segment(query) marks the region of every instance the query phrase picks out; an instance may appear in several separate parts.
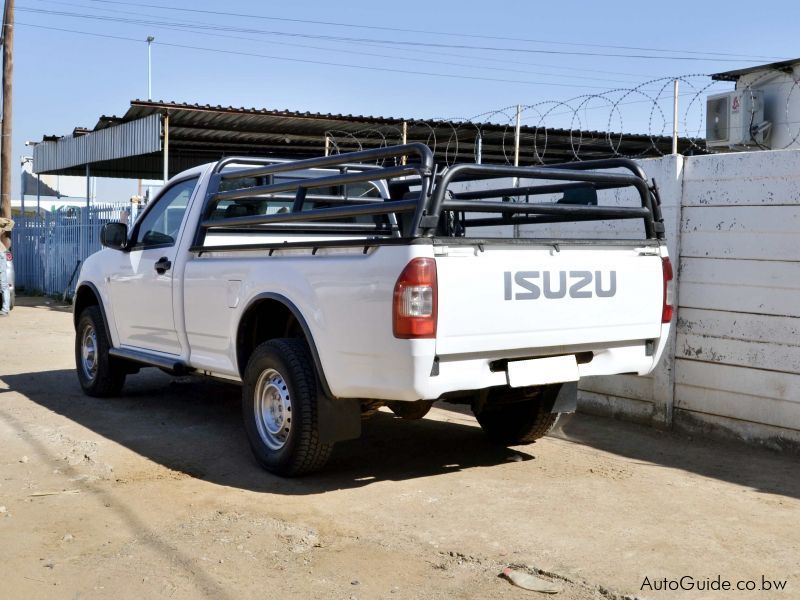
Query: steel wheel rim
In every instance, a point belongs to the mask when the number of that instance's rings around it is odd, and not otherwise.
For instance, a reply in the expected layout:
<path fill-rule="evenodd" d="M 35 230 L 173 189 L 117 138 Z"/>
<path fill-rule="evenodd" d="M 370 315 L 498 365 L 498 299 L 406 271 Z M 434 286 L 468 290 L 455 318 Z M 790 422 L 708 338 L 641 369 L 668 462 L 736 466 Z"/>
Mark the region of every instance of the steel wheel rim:
<path fill-rule="evenodd" d="M 95 329 L 92 325 L 88 325 L 84 328 L 81 343 L 81 365 L 85 375 L 90 380 L 94 380 L 96 376 L 98 366 L 97 343 L 97 337 Z"/>
<path fill-rule="evenodd" d="M 286 444 L 291 433 L 292 413 L 292 405 L 288 385 L 282 375 L 274 369 L 266 369 L 260 375 L 255 387 L 255 396 L 254 408 L 256 425 L 260 438 L 269 449 L 276 451 L 282 449 Z"/>

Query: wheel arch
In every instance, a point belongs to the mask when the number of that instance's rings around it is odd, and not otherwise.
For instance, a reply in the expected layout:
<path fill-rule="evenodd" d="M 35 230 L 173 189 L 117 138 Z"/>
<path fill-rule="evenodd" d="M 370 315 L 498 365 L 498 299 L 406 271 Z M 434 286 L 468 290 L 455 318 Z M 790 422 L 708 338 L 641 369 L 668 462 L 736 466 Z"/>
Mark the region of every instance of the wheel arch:
<path fill-rule="evenodd" d="M 244 371 L 250 356 L 257 345 L 267 340 L 283 337 L 303 337 L 306 341 L 312 357 L 323 393 L 330 398 L 334 398 L 327 381 L 312 333 L 306 320 L 297 306 L 290 300 L 281 294 L 266 292 L 257 295 L 250 299 L 237 325 L 235 337 L 237 369 L 241 377 L 244 377 Z"/>
<path fill-rule="evenodd" d="M 81 314 L 87 307 L 95 305 L 98 306 L 102 316 L 105 329 L 109 336 L 109 341 L 111 341 L 111 331 L 104 306 L 98 289 L 92 282 L 82 282 L 76 290 L 73 302 L 73 326 L 77 329 L 79 319 Z"/>

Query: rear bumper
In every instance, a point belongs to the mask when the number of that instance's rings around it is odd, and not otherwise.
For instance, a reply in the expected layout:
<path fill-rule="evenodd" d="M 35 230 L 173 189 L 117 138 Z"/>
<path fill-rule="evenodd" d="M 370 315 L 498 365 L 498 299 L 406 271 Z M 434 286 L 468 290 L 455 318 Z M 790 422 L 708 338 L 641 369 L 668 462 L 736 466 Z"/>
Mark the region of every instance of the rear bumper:
<path fill-rule="evenodd" d="M 548 349 L 515 356 L 498 356 L 466 358 L 456 356 L 439 357 L 439 375 L 429 376 L 419 383 L 418 392 L 423 399 L 436 399 L 447 393 L 468 390 L 475 390 L 508 384 L 508 372 L 504 369 L 492 368 L 493 363 L 501 359 L 525 359 L 548 356 L 592 352 L 591 361 L 578 365 L 579 377 L 633 373 L 643 376 L 652 370 L 654 364 L 653 355 L 649 356 L 644 341 L 609 348 L 589 350 L 582 348 L 574 348 Z M 534 385 L 549 383 L 544 380 L 540 382 L 530 382 Z"/>
<path fill-rule="evenodd" d="M 337 396 L 402 401 L 435 400 L 447 394 L 508 385 L 508 373 L 498 361 L 527 359 L 580 353 L 586 362 L 577 365 L 580 378 L 599 375 L 632 374 L 645 375 L 653 370 L 661 350 L 660 345 L 646 344 L 644 340 L 618 343 L 601 348 L 582 346 L 530 349 L 473 355 L 436 356 L 433 344 L 420 344 L 421 340 L 413 348 L 417 351 L 400 357 L 361 356 L 361 376 L 345 388 L 333 391 Z"/>

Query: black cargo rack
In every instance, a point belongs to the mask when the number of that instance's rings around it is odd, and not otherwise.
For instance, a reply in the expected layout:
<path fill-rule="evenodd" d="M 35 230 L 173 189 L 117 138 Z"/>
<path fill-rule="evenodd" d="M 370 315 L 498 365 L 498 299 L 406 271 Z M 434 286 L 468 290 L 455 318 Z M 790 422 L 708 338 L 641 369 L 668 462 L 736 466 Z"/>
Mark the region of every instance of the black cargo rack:
<path fill-rule="evenodd" d="M 535 167 L 465 164 L 450 167 L 436 175 L 432 151 L 422 143 L 402 145 L 297 161 L 281 161 L 267 158 L 229 157 L 216 164 L 210 179 L 203 211 L 193 250 L 210 250 L 203 246 L 206 232 L 250 230 L 336 234 L 357 234 L 372 239 L 410 239 L 440 236 L 463 236 L 466 228 L 497 225 L 568 222 L 611 219 L 642 219 L 647 239 L 663 239 L 664 231 L 656 185 L 649 185 L 642 169 L 632 160 L 617 158 Z M 642 206 L 626 207 L 529 202 L 531 196 L 564 192 L 578 188 L 598 190 L 634 188 L 638 193 Z M 291 209 L 281 213 L 211 218 L 216 203 L 226 200 L 237 201 L 264 198 L 291 198 Z M 548 183 L 452 193 L 449 188 L 456 182 L 508 178 L 548 180 Z M 384 191 L 381 198 L 349 197 L 346 187 L 357 183 L 369 183 Z M 335 172 L 311 176 L 292 176 L 276 184 L 274 176 L 318 169 Z M 319 188 L 342 189 L 340 194 L 313 194 Z M 234 187 L 245 179 L 256 180 L 264 184 Z M 605 170 L 626 168 L 631 174 L 609 173 Z M 497 213 L 497 216 L 481 216 L 473 213 Z M 364 217 L 372 217 L 373 222 L 363 222 Z M 313 201 L 315 208 L 303 208 Z M 364 163 L 382 161 L 384 165 Z M 232 184 L 234 189 L 219 189 Z M 352 222 L 361 216 L 362 222 Z"/>

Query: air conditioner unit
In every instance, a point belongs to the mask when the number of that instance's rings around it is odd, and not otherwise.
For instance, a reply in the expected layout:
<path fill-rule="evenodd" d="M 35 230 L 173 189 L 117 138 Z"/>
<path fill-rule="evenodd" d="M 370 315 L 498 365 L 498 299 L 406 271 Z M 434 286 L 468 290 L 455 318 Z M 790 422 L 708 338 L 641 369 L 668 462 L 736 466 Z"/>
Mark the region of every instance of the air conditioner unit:
<path fill-rule="evenodd" d="M 706 147 L 710 150 L 745 150 L 751 147 L 764 147 L 770 132 L 770 123 L 764 120 L 764 111 L 763 90 L 739 90 L 731 92 L 707 96 Z"/>

